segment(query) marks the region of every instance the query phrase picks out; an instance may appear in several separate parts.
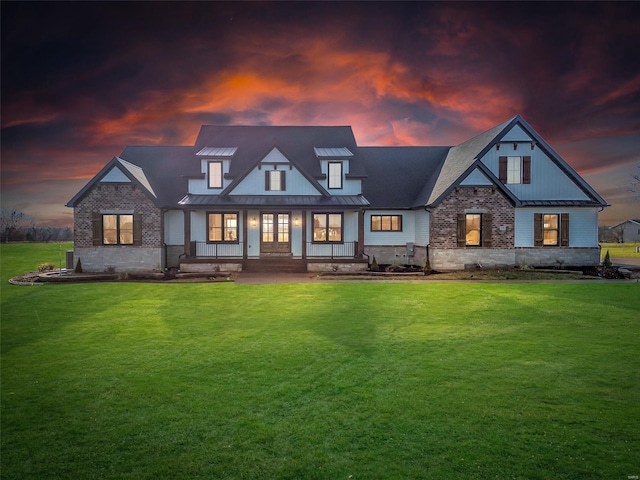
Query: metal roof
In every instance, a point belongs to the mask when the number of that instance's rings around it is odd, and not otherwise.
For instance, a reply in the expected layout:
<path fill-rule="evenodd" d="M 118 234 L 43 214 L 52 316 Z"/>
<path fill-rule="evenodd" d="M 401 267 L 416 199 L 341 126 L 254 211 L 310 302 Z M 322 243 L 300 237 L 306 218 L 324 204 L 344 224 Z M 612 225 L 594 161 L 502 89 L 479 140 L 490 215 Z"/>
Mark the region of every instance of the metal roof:
<path fill-rule="evenodd" d="M 541 206 L 601 206 L 600 202 L 593 200 L 521 200 L 520 205 L 524 207 Z"/>
<path fill-rule="evenodd" d="M 179 205 L 186 206 L 223 206 L 246 207 L 273 207 L 277 206 L 300 207 L 364 207 L 369 205 L 369 201 L 361 195 L 339 195 L 328 197 L 319 195 L 315 196 L 301 195 L 232 195 L 224 196 L 191 194 L 185 196 L 179 203 Z"/>
<path fill-rule="evenodd" d="M 353 157 L 353 153 L 349 149 L 345 147 L 333 148 L 324 148 L 314 147 L 314 150 L 317 157 L 343 158 L 346 157 Z"/>
<path fill-rule="evenodd" d="M 222 157 L 229 158 L 233 156 L 237 150 L 238 147 L 205 147 L 196 153 L 197 156 L 201 156 Z"/>

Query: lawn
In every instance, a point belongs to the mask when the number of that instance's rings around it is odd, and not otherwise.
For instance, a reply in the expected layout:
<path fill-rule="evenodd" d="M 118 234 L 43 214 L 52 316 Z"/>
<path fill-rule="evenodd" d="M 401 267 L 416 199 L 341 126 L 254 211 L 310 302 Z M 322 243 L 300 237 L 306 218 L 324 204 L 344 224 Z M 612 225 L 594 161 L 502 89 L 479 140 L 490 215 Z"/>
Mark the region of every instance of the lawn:
<path fill-rule="evenodd" d="M 640 283 L 626 282 L 496 283 L 328 283 L 245 285 L 230 283 L 172 284 L 108 283 L 19 287 L 7 284 L 7 279 L 48 260 L 54 264 L 69 245 L 2 245 L 1 328 L 1 470 L 3 479 L 389 479 L 422 478 L 445 479 L 623 479 L 640 474 L 640 337 Z"/>
<path fill-rule="evenodd" d="M 640 245 L 640 243 L 601 243 L 601 260 L 603 260 L 606 254 L 607 250 L 610 252 L 610 257 L 613 259 L 631 258 L 640 259 L 640 253 L 636 252 L 636 248 Z"/>

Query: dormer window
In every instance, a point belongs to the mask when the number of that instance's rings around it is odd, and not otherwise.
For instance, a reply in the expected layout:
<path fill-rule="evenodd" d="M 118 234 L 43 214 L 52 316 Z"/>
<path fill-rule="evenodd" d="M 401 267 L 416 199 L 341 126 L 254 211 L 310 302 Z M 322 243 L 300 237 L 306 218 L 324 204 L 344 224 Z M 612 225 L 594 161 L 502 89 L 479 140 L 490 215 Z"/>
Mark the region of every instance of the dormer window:
<path fill-rule="evenodd" d="M 222 168 L 222 161 L 209 161 L 208 164 L 208 187 L 211 189 L 218 189 L 223 187 Z"/>
<path fill-rule="evenodd" d="M 283 170 L 265 170 L 265 191 L 286 191 L 286 172 Z"/>
<path fill-rule="evenodd" d="M 342 189 L 342 162 L 328 162 L 328 189 Z"/>

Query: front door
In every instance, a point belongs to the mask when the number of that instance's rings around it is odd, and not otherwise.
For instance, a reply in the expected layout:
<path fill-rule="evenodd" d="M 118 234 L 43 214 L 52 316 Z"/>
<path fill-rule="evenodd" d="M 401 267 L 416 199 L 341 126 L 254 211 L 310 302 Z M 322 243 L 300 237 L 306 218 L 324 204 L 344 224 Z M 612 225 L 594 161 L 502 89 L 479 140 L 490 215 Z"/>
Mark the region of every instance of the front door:
<path fill-rule="evenodd" d="M 261 213 L 261 253 L 291 253 L 290 230 L 290 213 Z"/>

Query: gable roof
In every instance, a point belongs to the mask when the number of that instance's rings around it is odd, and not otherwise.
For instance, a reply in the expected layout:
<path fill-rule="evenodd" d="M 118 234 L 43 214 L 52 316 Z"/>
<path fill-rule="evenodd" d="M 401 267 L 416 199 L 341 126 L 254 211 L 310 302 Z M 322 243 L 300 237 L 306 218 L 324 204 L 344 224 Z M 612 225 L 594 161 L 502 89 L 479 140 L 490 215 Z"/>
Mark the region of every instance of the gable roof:
<path fill-rule="evenodd" d="M 116 165 L 129 179 L 140 187 L 158 207 L 174 208 L 181 205 L 202 204 L 206 199 L 188 193 L 188 178 L 205 179 L 201 169 L 201 160 L 211 157 L 229 159 L 229 171 L 224 177 L 232 181 L 218 197 L 231 197 L 235 187 L 276 147 L 315 188 L 323 199 L 312 200 L 318 204 L 325 204 L 332 196 L 318 181 L 327 178 L 321 171 L 321 160 L 350 159 L 348 178 L 362 178 L 362 196 L 348 201 L 380 209 L 404 209 L 425 207 L 436 205 L 472 171 L 478 168 L 514 205 L 522 206 L 552 203 L 559 206 L 563 201 L 520 201 L 481 161 L 484 155 L 499 142 L 517 124 L 547 156 L 588 196 L 590 200 L 563 202 L 567 205 L 586 206 L 608 206 L 596 192 L 518 115 L 456 146 L 426 147 L 358 147 L 350 126 L 269 126 L 203 125 L 193 146 L 127 146 L 118 157 L 114 157 L 67 205 L 72 207 Z M 235 199 L 246 203 L 251 197 L 259 204 L 261 200 L 256 195 Z M 217 204 L 236 201 L 231 199 L 210 201 Z M 297 200 L 297 196 L 290 197 L 290 201 Z"/>
<path fill-rule="evenodd" d="M 439 174 L 431 191 L 424 190 L 419 201 L 424 200 L 424 205 L 431 205 L 436 204 L 444 198 L 481 155 L 480 154 L 502 131 L 503 133 L 516 117 L 500 124 L 450 149 L 445 159 Z"/>
<path fill-rule="evenodd" d="M 109 162 L 65 205 L 69 207 L 74 207 L 89 191 L 95 184 L 100 182 L 112 169 L 116 168 L 132 182 L 138 186 L 154 203 L 157 203 L 158 198 L 145 173 L 141 168 L 126 161 L 119 157 L 113 157 L 111 161 Z"/>
<path fill-rule="evenodd" d="M 630 223 L 640 225 L 640 219 L 628 219 L 626 220 L 621 222 L 617 224 L 610 226 L 609 229 L 615 228 L 622 225 L 626 223 Z"/>

